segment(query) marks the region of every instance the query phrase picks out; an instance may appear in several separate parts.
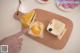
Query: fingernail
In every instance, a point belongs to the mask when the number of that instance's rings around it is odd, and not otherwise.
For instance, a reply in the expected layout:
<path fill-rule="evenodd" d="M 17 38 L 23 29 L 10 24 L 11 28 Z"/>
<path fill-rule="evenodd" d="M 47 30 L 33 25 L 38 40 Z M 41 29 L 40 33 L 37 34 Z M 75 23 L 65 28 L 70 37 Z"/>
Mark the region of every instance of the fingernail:
<path fill-rule="evenodd" d="M 21 36 L 17 39 L 23 39 L 23 36 Z"/>

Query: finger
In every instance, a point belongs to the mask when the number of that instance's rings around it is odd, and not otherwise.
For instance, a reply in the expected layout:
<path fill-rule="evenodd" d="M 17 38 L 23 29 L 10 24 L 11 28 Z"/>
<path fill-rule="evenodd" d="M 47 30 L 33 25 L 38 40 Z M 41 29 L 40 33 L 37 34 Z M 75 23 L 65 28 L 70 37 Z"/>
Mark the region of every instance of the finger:
<path fill-rule="evenodd" d="M 17 48 L 16 49 L 22 46 L 22 43 L 18 43 L 14 45 L 16 46 L 13 48 Z"/>
<path fill-rule="evenodd" d="M 23 33 L 26 33 L 28 29 L 24 28 L 22 30 Z"/>
<path fill-rule="evenodd" d="M 18 41 L 21 42 L 23 41 L 23 38 L 19 38 Z"/>
<path fill-rule="evenodd" d="M 20 45 L 19 50 L 21 50 L 21 46 Z"/>
<path fill-rule="evenodd" d="M 17 38 L 23 35 L 23 32 L 21 31 L 17 33 L 13 36 L 15 36 Z"/>
<path fill-rule="evenodd" d="M 22 46 L 22 42 L 17 43 L 21 46 Z"/>
<path fill-rule="evenodd" d="M 12 51 L 15 53 L 20 53 L 21 47 L 14 47 L 16 48 Z"/>
<path fill-rule="evenodd" d="M 19 38 L 21 39 L 18 39 L 18 43 L 21 44 L 22 44 L 23 38 Z"/>
<path fill-rule="evenodd" d="M 20 52 L 22 48 L 21 45 L 18 50 L 19 52 L 20 53 Z"/>
<path fill-rule="evenodd" d="M 13 41 L 15 45 L 21 44 L 23 40 L 23 38 L 18 38 L 20 39 L 16 38 L 18 39 L 14 39 L 14 41 Z"/>
<path fill-rule="evenodd" d="M 23 44 L 18 44 L 17 47 L 17 49 L 21 49 L 22 45 Z"/>

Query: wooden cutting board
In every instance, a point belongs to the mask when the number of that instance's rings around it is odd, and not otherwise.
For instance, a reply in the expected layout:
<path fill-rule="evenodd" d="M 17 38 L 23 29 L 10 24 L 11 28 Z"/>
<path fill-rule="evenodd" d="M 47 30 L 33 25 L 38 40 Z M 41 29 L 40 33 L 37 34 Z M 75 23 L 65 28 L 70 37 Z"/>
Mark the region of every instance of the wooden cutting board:
<path fill-rule="evenodd" d="M 39 9 L 35 9 L 36 15 L 36 19 L 41 22 L 45 25 L 44 34 L 44 38 L 37 38 L 30 36 L 28 33 L 25 33 L 29 35 L 26 35 L 28 36 L 34 40 L 47 46 L 55 49 L 60 49 L 64 48 L 64 47 L 69 39 L 73 26 L 73 25 L 72 21 L 62 16 L 58 15 L 54 13 L 49 12 L 44 10 Z M 67 30 L 64 35 L 62 39 L 60 40 L 59 40 L 54 36 L 52 34 L 48 33 L 46 29 L 48 25 L 48 23 L 53 19 L 57 19 L 65 23 Z M 19 12 L 18 18 L 19 17 L 22 15 L 23 15 L 23 14 Z"/>

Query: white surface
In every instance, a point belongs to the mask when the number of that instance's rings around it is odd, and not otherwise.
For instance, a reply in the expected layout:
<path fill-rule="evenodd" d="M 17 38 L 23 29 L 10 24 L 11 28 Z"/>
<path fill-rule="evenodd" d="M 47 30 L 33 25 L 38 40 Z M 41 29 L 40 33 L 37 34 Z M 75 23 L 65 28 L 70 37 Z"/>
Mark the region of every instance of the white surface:
<path fill-rule="evenodd" d="M 25 8 L 26 7 L 24 12 L 28 12 L 27 11 L 32 9 L 33 8 L 39 8 L 44 9 L 48 11 L 53 12 L 66 17 L 73 21 L 73 25 L 74 25 L 72 33 L 68 42 L 67 41 L 67 45 L 62 50 L 58 50 L 52 49 L 43 45 L 44 44 L 41 44 L 33 40 L 28 37 L 23 36 L 25 37 L 23 37 L 24 39 L 22 48 L 21 53 L 80 53 L 80 10 L 75 11 L 71 12 L 63 12 L 57 9 L 55 5 L 54 6 L 54 1 L 49 3 L 50 4 L 41 4 L 39 3 L 35 0 L 22 0 L 22 4 Z M 21 30 L 21 24 L 13 18 L 13 14 L 15 13 L 18 3 L 18 0 L 0 0 L 0 39 L 2 39 L 7 36 L 9 36 L 15 33 L 16 33 Z"/>

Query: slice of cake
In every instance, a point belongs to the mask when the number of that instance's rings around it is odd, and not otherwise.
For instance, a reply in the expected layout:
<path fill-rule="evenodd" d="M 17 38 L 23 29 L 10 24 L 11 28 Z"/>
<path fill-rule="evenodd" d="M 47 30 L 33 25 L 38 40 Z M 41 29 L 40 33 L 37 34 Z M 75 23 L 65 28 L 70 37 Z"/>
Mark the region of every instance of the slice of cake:
<path fill-rule="evenodd" d="M 66 30 L 65 24 L 62 22 L 56 19 L 53 19 L 49 24 L 47 28 L 47 31 L 56 36 L 57 37 L 59 38 L 57 39 L 61 39 L 62 38 L 64 34 L 63 34 Z"/>
<path fill-rule="evenodd" d="M 43 23 L 39 22 L 40 21 L 36 21 L 32 23 L 29 29 L 29 34 L 30 34 L 35 37 L 42 37 L 43 35 L 44 26 Z"/>
<path fill-rule="evenodd" d="M 21 16 L 20 20 L 24 28 L 25 27 L 29 27 L 29 26 L 33 20 L 35 15 L 35 11 L 31 11 L 31 12 L 24 14 L 26 15 Z"/>

